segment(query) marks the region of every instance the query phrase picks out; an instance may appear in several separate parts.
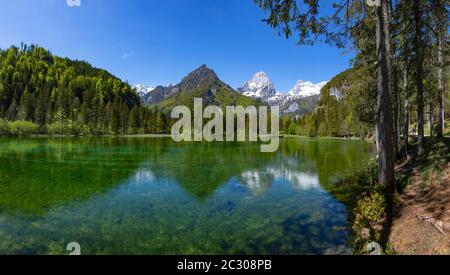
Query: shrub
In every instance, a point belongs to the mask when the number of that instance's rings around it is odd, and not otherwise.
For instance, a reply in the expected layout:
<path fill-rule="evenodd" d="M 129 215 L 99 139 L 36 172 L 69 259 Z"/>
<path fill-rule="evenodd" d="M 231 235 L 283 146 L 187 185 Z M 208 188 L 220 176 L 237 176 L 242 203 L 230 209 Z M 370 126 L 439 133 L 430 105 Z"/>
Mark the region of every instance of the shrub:
<path fill-rule="evenodd" d="M 27 136 L 40 133 L 39 132 L 39 127 L 37 124 L 27 121 L 16 121 L 12 123 L 11 122 L 10 131 L 12 135 L 23 136 Z"/>
<path fill-rule="evenodd" d="M 296 135 L 299 131 L 299 130 L 296 124 L 294 123 L 292 123 L 289 128 L 288 130 L 288 134 L 291 135 Z"/>
<path fill-rule="evenodd" d="M 374 158 L 369 161 L 367 169 L 360 176 L 357 182 L 359 187 L 358 192 L 355 196 L 357 198 L 352 211 L 352 221 L 353 243 L 357 252 L 363 252 L 366 244 L 374 241 L 379 242 L 381 236 L 382 222 L 384 221 L 387 208 L 386 191 L 385 187 L 378 182 L 378 160 Z"/>
<path fill-rule="evenodd" d="M 9 122 L 5 120 L 1 119 L 0 120 L 0 136 L 8 136 L 12 134 L 11 131 L 11 126 Z"/>
<path fill-rule="evenodd" d="M 356 250 L 357 251 L 363 251 L 366 244 L 374 241 L 379 242 L 381 238 L 382 223 L 386 212 L 386 202 L 384 192 L 375 192 L 370 195 L 364 197 L 359 200 L 356 207 L 353 211 L 353 224 L 352 222 L 353 240 Z"/>
<path fill-rule="evenodd" d="M 387 212 L 389 208 L 389 200 L 392 199 L 392 208 L 395 209 L 400 207 L 401 203 L 398 194 L 395 194 L 391 199 L 384 185 L 377 182 L 377 167 L 373 159 L 369 165 L 370 167 L 366 173 L 366 175 L 360 179 L 358 183 L 364 186 L 360 196 L 353 210 L 352 221 L 353 241 L 356 251 L 362 252 L 366 244 L 374 241 L 379 242 L 381 241 L 381 235 Z"/>
<path fill-rule="evenodd" d="M 73 123 L 73 122 L 69 120 L 64 123 L 58 122 L 51 124 L 47 126 L 47 130 L 48 134 L 53 135 L 80 135 L 82 132 L 82 127 L 77 123 Z"/>
<path fill-rule="evenodd" d="M 382 220 L 386 211 L 386 203 L 384 194 L 381 192 L 376 192 L 360 200 L 359 201 L 354 214 L 355 218 L 354 225 L 354 229 L 370 228 L 380 223 Z"/>
<path fill-rule="evenodd" d="M 57 122 L 58 123 L 54 123 L 47 126 L 47 130 L 48 134 L 53 135 L 62 135 L 66 133 L 66 126 L 61 123 Z"/>

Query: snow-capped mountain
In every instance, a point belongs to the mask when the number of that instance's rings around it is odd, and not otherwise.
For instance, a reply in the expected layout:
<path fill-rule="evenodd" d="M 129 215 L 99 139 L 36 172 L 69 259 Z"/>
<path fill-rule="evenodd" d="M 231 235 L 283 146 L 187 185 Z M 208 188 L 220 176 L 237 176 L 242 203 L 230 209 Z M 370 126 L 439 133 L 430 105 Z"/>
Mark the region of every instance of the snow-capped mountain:
<path fill-rule="evenodd" d="M 321 89 L 325 86 L 327 82 L 322 82 L 317 84 L 307 81 L 297 81 L 296 85 L 287 93 L 278 92 L 273 82 L 265 72 L 258 72 L 251 77 L 238 91 L 245 96 L 265 102 L 272 106 L 280 106 L 281 114 L 289 114 L 297 116 L 302 116 L 309 113 L 315 109 L 320 98 Z M 156 104 L 170 97 L 178 94 L 184 91 L 188 91 L 200 86 L 202 82 L 221 83 L 225 86 L 234 91 L 231 87 L 220 81 L 215 73 L 204 65 L 188 75 L 179 84 L 166 87 L 162 86 L 154 87 L 143 85 L 137 85 L 133 86 L 142 99 L 143 103 L 147 105 Z"/>
<path fill-rule="evenodd" d="M 154 90 L 155 90 L 156 87 L 143 85 L 141 84 L 140 84 L 133 86 L 133 87 L 141 98 L 143 98 L 148 94 Z"/>
<path fill-rule="evenodd" d="M 260 99 L 264 101 L 268 101 L 272 97 L 276 96 L 277 92 L 272 82 L 265 72 L 258 72 L 249 80 L 245 83 L 243 87 L 238 89 L 243 95 L 257 99 Z"/>
<path fill-rule="evenodd" d="M 286 93 L 277 92 L 273 83 L 266 73 L 262 72 L 258 72 L 249 80 L 245 83 L 243 87 L 238 89 L 241 93 L 249 97 L 261 100 L 271 105 L 279 105 L 283 114 L 292 114 L 303 115 L 315 108 L 319 99 L 321 90 L 328 82 L 315 83 L 299 80 L 293 88 L 293 89 Z"/>
<path fill-rule="evenodd" d="M 321 91 L 321 90 L 327 83 L 328 82 L 323 82 L 316 84 L 313 83 L 309 81 L 306 81 L 298 80 L 296 84 L 293 89 L 286 94 L 291 98 L 303 98 L 318 95 L 320 95 Z"/>

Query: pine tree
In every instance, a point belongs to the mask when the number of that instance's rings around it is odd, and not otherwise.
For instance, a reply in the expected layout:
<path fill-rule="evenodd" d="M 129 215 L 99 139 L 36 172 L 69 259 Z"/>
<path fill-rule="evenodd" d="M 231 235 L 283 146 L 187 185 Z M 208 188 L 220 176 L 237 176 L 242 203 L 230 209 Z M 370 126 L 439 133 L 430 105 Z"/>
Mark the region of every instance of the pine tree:
<path fill-rule="evenodd" d="M 20 105 L 17 117 L 19 121 L 20 120 L 30 120 L 30 114 L 29 110 L 30 106 L 30 96 L 27 87 L 22 95 L 20 102 Z"/>
<path fill-rule="evenodd" d="M 422 5 L 421 0 L 413 0 L 413 14 L 415 31 L 414 36 L 415 63 L 416 70 L 415 75 L 415 83 L 417 91 L 417 108 L 418 140 L 418 151 L 419 155 L 423 154 L 424 150 L 424 83 L 423 85 L 424 77 L 423 62 L 424 58 L 423 45 L 423 33 Z"/>
<path fill-rule="evenodd" d="M 138 108 L 134 107 L 131 111 L 129 115 L 129 124 L 130 132 L 131 134 L 135 134 L 138 133 L 138 129 L 141 128 L 140 122 L 141 120 L 140 116 L 140 112 Z"/>

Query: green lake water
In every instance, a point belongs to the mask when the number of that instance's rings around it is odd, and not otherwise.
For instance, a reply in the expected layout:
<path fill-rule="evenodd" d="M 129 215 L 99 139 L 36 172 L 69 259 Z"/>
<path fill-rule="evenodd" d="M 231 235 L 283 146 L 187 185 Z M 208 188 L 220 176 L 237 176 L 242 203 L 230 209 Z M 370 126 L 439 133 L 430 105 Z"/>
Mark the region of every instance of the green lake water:
<path fill-rule="evenodd" d="M 340 181 L 363 170 L 371 157 L 372 145 L 358 141 L 298 139 L 282 139 L 278 153 L 260 153 L 260 145 L 252 143 L 175 143 L 169 139 L 155 138 L 87 138 L 57 139 L 38 138 L 34 139 L 0 139 L 0 254 L 68 254 L 66 247 L 69 242 L 79 242 L 82 254 L 320 254 L 350 253 L 349 234 L 345 229 L 348 222 L 348 208 L 332 195 Z"/>

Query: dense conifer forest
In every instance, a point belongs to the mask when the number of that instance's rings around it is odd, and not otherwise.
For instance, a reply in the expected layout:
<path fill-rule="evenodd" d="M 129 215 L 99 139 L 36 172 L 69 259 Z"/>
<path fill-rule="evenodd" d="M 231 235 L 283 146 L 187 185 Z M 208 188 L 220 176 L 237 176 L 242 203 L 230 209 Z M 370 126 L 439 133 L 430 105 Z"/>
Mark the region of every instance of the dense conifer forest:
<path fill-rule="evenodd" d="M 122 81 L 105 70 L 94 68 L 88 62 L 71 60 L 67 58 L 61 58 L 42 48 L 34 45 L 21 45 L 20 48 L 13 46 L 8 49 L 0 51 L 0 135 L 51 134 L 78 135 L 131 134 L 154 134 L 167 132 L 166 116 L 156 110 L 149 110 L 142 105 L 139 97 L 129 84 Z"/>

